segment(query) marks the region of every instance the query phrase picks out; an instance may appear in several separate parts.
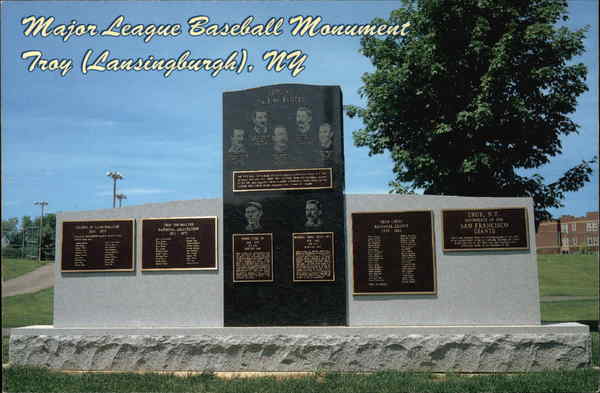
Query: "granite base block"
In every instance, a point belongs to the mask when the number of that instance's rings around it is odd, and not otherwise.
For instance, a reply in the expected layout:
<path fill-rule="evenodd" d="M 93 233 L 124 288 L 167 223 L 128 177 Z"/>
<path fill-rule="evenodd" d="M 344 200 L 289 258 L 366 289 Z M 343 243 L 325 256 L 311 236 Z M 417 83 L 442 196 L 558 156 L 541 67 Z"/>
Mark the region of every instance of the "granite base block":
<path fill-rule="evenodd" d="M 505 329 L 501 327 L 467 328 L 456 327 L 440 328 L 318 328 L 299 329 L 265 328 L 260 331 L 251 328 L 195 329 L 172 330 L 160 329 L 153 333 L 148 329 L 131 329 L 130 334 L 124 334 L 128 329 L 108 329 L 103 335 L 98 328 L 77 333 L 77 329 L 40 329 L 52 334 L 32 334 L 24 329 L 15 329 L 11 337 L 9 358 L 12 365 L 33 365 L 56 369 L 141 371 L 148 370 L 231 371 L 369 371 L 392 370 L 446 372 L 504 372 L 572 369 L 590 366 L 591 352 L 591 339 L 586 327 L 576 324 L 554 330 L 539 326 L 526 329 Z"/>

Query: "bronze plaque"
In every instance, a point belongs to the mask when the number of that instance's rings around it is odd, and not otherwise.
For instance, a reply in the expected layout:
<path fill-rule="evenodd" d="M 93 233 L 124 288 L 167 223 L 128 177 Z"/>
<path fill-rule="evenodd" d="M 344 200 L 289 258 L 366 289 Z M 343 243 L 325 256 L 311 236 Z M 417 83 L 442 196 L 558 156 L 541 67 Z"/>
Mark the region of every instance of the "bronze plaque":
<path fill-rule="evenodd" d="M 436 294 L 436 274 L 432 211 L 408 211 L 406 212 L 386 212 L 352 213 L 354 291 L 354 295 L 369 294 Z"/>
<path fill-rule="evenodd" d="M 312 282 L 335 281 L 334 252 L 334 237 L 333 232 L 307 232 L 303 233 L 293 233 L 293 282 Z"/>
<path fill-rule="evenodd" d="M 129 219 L 122 220 L 97 220 L 75 221 L 64 221 L 62 225 L 62 239 L 61 272 L 134 271 L 133 244 L 133 220 Z"/>
<path fill-rule="evenodd" d="M 142 220 L 142 271 L 163 270 L 217 270 L 217 240 L 216 217 L 186 217 L 184 218 L 151 218 Z"/>
<path fill-rule="evenodd" d="M 295 169 L 273 170 L 245 171 L 233 171 L 233 192 L 263 191 L 286 190 L 301 190 L 330 189 L 333 187 L 332 168 L 314 168 L 310 169 Z"/>
<path fill-rule="evenodd" d="M 273 242 L 271 233 L 259 233 L 257 234 L 233 234 L 233 282 L 273 282 Z"/>
<path fill-rule="evenodd" d="M 443 210 L 443 251 L 472 251 L 495 250 L 524 250 L 529 249 L 528 224 L 526 208 L 494 208 L 490 209 L 477 209 Z"/>

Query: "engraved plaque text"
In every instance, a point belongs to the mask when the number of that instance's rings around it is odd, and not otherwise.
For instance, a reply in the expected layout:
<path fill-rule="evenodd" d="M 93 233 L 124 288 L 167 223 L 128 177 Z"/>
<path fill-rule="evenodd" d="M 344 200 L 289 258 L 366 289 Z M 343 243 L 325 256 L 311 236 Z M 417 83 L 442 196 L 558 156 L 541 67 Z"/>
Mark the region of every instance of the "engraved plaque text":
<path fill-rule="evenodd" d="M 529 248 L 527 217 L 527 212 L 525 208 L 499 208 L 495 209 L 443 210 L 443 245 L 444 251 L 510 250 L 525 250 Z"/>

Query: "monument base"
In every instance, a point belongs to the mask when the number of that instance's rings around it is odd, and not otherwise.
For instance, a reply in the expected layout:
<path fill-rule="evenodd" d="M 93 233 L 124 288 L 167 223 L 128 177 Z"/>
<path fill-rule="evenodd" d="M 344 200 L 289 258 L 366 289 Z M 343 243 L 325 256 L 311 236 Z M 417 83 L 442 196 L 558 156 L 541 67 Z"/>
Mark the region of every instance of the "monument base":
<path fill-rule="evenodd" d="M 257 371 L 333 371 L 356 372 L 389 370 L 443 372 L 512 372 L 573 369 L 591 366 L 591 338 L 588 326 L 576 323 L 562 323 L 547 325 L 506 326 L 405 326 L 383 327 L 290 327 L 228 328 L 57 328 L 50 326 L 31 326 L 12 330 L 9 357 L 11 365 L 28 365 L 71 370 L 170 371 L 240 372 Z"/>

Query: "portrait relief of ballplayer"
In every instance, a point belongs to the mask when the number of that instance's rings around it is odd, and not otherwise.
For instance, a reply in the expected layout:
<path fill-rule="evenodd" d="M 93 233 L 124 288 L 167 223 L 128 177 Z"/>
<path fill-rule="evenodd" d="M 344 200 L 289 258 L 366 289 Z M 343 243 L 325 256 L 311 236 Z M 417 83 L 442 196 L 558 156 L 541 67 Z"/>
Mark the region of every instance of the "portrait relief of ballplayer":
<path fill-rule="evenodd" d="M 286 153 L 288 148 L 288 135 L 286 127 L 282 125 L 278 125 L 274 127 L 272 139 L 273 141 L 273 148 L 276 153 Z"/>
<path fill-rule="evenodd" d="M 334 134 L 330 123 L 324 123 L 320 125 L 318 134 L 320 146 L 322 150 L 331 150 L 333 145 L 333 140 Z"/>
<path fill-rule="evenodd" d="M 322 220 L 322 213 L 321 202 L 317 200 L 306 200 L 305 211 L 306 219 L 305 226 L 308 228 L 314 228 L 321 227 L 323 223 Z"/>
<path fill-rule="evenodd" d="M 266 136 L 268 133 L 268 121 L 269 117 L 267 112 L 263 110 L 254 110 L 252 117 L 253 128 L 256 135 L 261 136 Z"/>
<path fill-rule="evenodd" d="M 304 135 L 304 136 L 308 135 L 311 128 L 312 120 L 312 110 L 307 107 L 301 107 L 297 109 L 296 116 L 296 121 L 297 131 L 298 135 Z"/>
<path fill-rule="evenodd" d="M 245 153 L 246 151 L 244 145 L 245 131 L 242 129 L 233 129 L 231 137 L 231 145 L 229 150 L 227 151 L 230 153 Z"/>
<path fill-rule="evenodd" d="M 252 201 L 247 204 L 245 210 L 245 216 L 247 223 L 245 229 L 248 231 L 254 231 L 262 229 L 261 220 L 263 213 L 262 203 Z"/>

